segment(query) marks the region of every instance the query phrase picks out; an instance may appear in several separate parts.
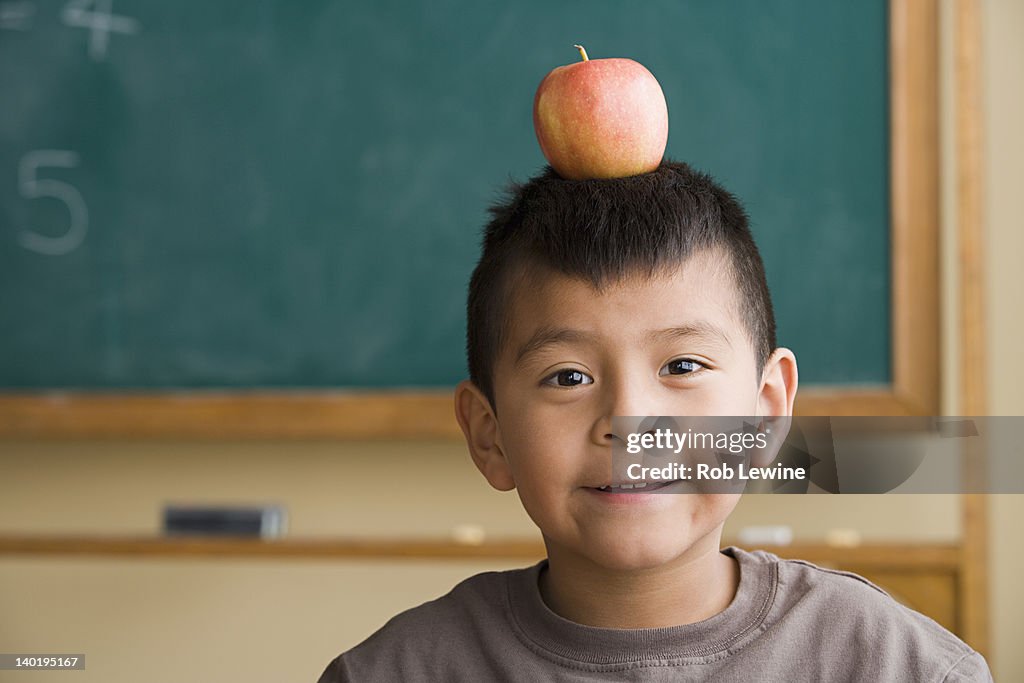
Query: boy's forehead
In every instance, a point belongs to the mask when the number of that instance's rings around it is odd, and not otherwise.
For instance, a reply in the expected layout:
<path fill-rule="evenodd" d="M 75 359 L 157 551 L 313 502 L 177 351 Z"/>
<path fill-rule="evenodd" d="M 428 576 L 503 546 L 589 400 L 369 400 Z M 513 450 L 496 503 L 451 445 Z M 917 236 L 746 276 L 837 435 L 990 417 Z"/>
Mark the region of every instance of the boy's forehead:
<path fill-rule="evenodd" d="M 597 289 L 590 282 L 545 269 L 535 269 L 519 278 L 510 293 L 509 327 L 502 355 L 505 360 L 514 364 L 540 336 L 560 331 L 583 332 L 588 338 L 640 343 L 657 338 L 658 333 L 689 330 L 692 334 L 718 338 L 719 342 L 737 348 L 747 342 L 739 312 L 738 297 L 730 263 L 722 254 L 704 252 L 695 255 L 675 268 L 650 276 L 635 274 Z"/>

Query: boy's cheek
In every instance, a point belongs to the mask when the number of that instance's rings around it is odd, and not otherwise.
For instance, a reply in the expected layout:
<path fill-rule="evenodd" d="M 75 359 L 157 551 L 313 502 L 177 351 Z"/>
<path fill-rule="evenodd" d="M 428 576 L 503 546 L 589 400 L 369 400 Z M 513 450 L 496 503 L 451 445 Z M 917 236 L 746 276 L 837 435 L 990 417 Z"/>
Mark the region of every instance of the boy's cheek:
<path fill-rule="evenodd" d="M 542 486 L 547 482 L 553 483 L 570 477 L 578 468 L 577 458 L 572 455 L 579 450 L 579 446 L 569 443 L 555 435 L 545 438 L 538 431 L 526 438 L 517 440 L 509 446 L 508 459 L 514 475 L 517 479 L 517 485 L 528 484 L 535 486 Z"/>
<path fill-rule="evenodd" d="M 740 493 L 729 493 L 727 494 L 701 494 L 708 502 L 710 509 L 712 518 L 720 523 L 725 521 L 728 516 L 732 514 L 733 511 L 738 504 L 741 497 Z"/>

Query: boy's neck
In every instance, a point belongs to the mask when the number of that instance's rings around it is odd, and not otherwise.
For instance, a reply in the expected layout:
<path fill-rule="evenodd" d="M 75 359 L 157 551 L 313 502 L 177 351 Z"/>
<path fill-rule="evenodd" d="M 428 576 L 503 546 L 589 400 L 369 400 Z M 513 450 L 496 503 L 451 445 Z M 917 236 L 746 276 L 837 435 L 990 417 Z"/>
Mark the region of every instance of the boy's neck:
<path fill-rule="evenodd" d="M 731 603 L 739 584 L 739 567 L 735 559 L 719 552 L 719 534 L 712 534 L 699 541 L 673 562 L 653 568 L 641 570 L 614 570 L 603 567 L 575 554 L 562 552 L 548 542 L 549 568 L 540 576 L 540 588 L 543 599 L 552 611 L 573 622 L 595 627 L 629 629 L 667 627 L 696 623 L 720 613 Z"/>

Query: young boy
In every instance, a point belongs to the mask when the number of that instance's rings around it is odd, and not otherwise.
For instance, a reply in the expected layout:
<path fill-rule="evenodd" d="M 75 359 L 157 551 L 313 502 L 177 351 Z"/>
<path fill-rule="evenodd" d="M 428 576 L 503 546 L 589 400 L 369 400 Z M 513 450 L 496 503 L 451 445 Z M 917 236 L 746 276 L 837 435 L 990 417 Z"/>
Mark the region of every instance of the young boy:
<path fill-rule="evenodd" d="M 791 350 L 776 347 L 774 319 L 762 263 L 739 202 L 710 178 L 682 164 L 666 161 L 654 172 L 624 179 L 567 181 L 549 170 L 514 190 L 508 201 L 495 206 L 469 290 L 467 347 L 470 377 L 456 388 L 454 407 L 474 462 L 493 488 L 515 490 L 542 534 L 549 557 L 531 568 L 479 574 L 464 581 L 443 597 L 397 615 L 366 641 L 330 662 L 319 683 L 347 681 L 915 681 L 990 681 L 984 658 L 933 621 L 902 606 L 863 578 L 772 555 L 719 546 L 723 525 L 739 499 L 737 494 L 626 493 L 610 490 L 612 442 L 626 437 L 613 431 L 612 416 L 791 416 L 797 385 L 797 363 Z"/>

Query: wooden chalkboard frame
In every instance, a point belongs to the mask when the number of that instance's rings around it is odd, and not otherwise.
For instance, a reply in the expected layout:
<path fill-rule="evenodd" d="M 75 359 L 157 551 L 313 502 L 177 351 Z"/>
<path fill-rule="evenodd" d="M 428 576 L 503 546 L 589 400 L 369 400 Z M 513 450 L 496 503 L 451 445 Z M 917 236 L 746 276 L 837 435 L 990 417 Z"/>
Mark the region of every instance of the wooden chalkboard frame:
<path fill-rule="evenodd" d="M 805 415 L 883 415 L 936 414 L 940 411 L 939 312 L 939 189 L 938 10 L 936 0 L 889 0 L 891 239 L 891 361 L 893 381 L 889 385 L 817 387 L 798 392 L 797 413 Z M 253 390 L 209 391 L 0 393 L 0 437 L 107 438 L 459 438 L 450 391 Z"/>

